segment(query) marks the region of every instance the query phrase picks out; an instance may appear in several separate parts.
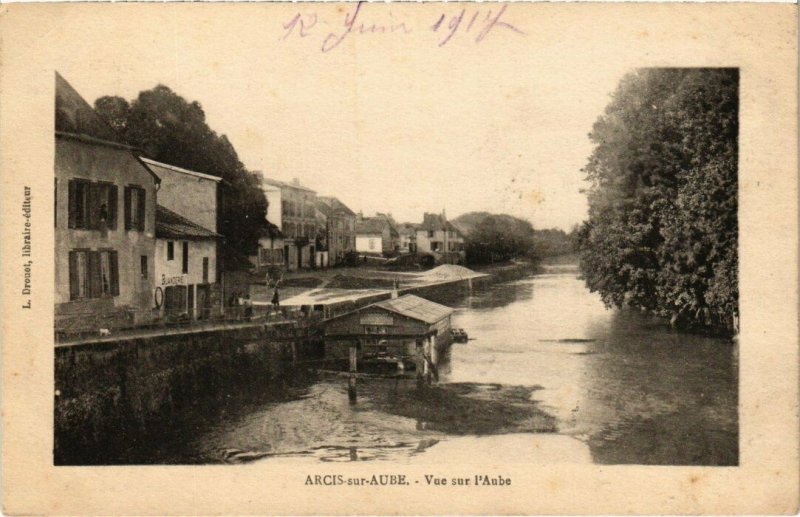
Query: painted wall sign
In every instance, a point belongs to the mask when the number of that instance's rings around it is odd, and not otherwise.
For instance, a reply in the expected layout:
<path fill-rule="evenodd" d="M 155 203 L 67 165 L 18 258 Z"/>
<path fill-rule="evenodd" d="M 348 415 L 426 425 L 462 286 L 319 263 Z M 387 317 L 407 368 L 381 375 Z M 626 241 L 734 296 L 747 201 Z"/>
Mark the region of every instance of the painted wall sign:
<path fill-rule="evenodd" d="M 168 285 L 187 285 L 186 275 L 182 275 L 169 277 L 165 277 L 167 276 L 163 274 L 161 276 L 161 285 L 167 286 Z"/>

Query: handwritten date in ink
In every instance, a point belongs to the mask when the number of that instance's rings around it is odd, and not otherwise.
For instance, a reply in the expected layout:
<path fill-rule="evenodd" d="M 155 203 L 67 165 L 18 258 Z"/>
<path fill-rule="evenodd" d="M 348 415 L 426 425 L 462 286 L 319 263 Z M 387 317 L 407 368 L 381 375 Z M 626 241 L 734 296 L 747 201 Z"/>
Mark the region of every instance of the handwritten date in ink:
<path fill-rule="evenodd" d="M 321 18 L 315 11 L 298 12 L 282 24 L 283 33 L 280 39 L 316 37 L 321 40 L 320 50 L 324 53 L 334 50 L 349 38 L 365 35 L 407 35 L 416 31 L 410 22 L 397 18 L 390 12 L 374 10 L 370 11 L 365 2 L 359 2 L 353 7 L 344 12 L 341 19 L 330 22 Z M 432 32 L 438 34 L 437 46 L 442 47 L 458 34 L 468 35 L 477 43 L 482 42 L 491 32 L 505 30 L 524 35 L 525 33 L 507 20 L 507 5 L 491 4 L 491 8 L 483 8 L 475 7 L 456 9 L 448 13 L 442 13 L 420 32 Z"/>

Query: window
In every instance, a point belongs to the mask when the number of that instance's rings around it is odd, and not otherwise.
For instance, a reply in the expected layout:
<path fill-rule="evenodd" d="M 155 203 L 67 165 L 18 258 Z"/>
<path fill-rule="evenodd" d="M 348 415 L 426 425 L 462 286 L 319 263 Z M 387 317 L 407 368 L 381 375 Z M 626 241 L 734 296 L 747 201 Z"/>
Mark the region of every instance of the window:
<path fill-rule="evenodd" d="M 207 257 L 203 257 L 202 264 L 202 282 L 204 283 L 208 283 L 209 279 L 209 258 Z"/>
<path fill-rule="evenodd" d="M 69 180 L 68 227 L 78 229 L 116 229 L 117 199 L 117 186 L 110 183 L 104 182 L 91 182 L 84 180 Z"/>
<path fill-rule="evenodd" d="M 109 296 L 119 295 L 118 264 L 117 252 L 113 250 L 90 251 L 86 250 L 74 250 L 69 253 L 70 296 L 72 300 L 84 298 L 99 298 Z"/>
<path fill-rule="evenodd" d="M 370 238 L 369 241 L 369 249 L 371 250 L 375 249 L 375 239 Z"/>
<path fill-rule="evenodd" d="M 188 274 L 189 270 L 189 244 L 186 240 L 182 244 L 182 252 L 183 250 L 182 259 L 182 274 Z"/>
<path fill-rule="evenodd" d="M 146 255 L 142 255 L 141 257 L 140 255 L 140 270 L 141 278 L 143 279 L 147 279 L 148 277 L 148 258 Z"/>
<path fill-rule="evenodd" d="M 136 186 L 125 186 L 125 230 L 133 230 L 144 231 L 145 227 L 145 205 L 146 191 L 140 187 Z"/>
<path fill-rule="evenodd" d="M 174 242 L 172 241 L 168 241 L 167 244 L 167 260 L 170 261 L 174 260 Z"/>
<path fill-rule="evenodd" d="M 434 236 L 434 232 L 433 230 L 429 230 L 428 232 L 428 236 L 429 238 L 433 238 Z"/>

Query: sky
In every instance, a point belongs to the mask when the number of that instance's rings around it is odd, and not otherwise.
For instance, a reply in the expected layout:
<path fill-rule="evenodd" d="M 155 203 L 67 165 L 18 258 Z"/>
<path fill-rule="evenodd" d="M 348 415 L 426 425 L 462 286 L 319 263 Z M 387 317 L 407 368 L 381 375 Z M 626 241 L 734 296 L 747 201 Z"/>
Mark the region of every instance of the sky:
<path fill-rule="evenodd" d="M 431 30 L 441 15 L 446 16 L 439 29 L 452 27 L 462 7 L 434 4 L 416 10 L 409 6 L 366 6 L 356 14 L 359 25 L 388 27 L 384 32 L 347 33 L 340 46 L 321 53 L 327 34 L 342 34 L 345 16 L 353 16 L 355 5 L 343 6 L 282 6 L 281 10 L 260 8 L 236 17 L 234 22 L 196 10 L 162 9 L 158 22 L 121 17 L 96 25 L 100 33 L 86 45 L 77 34 L 64 35 L 69 50 L 56 68 L 91 103 L 101 95 L 119 95 L 130 100 L 141 91 L 163 83 L 188 100 L 201 102 L 211 129 L 228 136 L 246 167 L 285 182 L 295 178 L 321 195 L 334 195 L 355 211 L 391 213 L 398 221 L 421 222 L 423 212 L 446 212 L 450 218 L 472 211 L 507 213 L 530 220 L 536 228 L 570 228 L 587 217 L 582 168 L 593 148 L 587 136 L 629 64 L 604 60 L 605 49 L 584 45 L 580 52 L 570 46 L 571 32 L 591 30 L 591 19 L 559 27 L 557 22 L 545 25 L 511 5 L 502 15 L 503 26 L 493 26 L 480 42 L 475 42 L 478 29 L 464 30 L 468 19 L 486 20 L 489 11 L 479 4 L 470 4 L 450 40 L 440 45 L 449 32 Z M 297 24 L 288 30 L 295 15 L 317 22 L 301 36 Z"/>

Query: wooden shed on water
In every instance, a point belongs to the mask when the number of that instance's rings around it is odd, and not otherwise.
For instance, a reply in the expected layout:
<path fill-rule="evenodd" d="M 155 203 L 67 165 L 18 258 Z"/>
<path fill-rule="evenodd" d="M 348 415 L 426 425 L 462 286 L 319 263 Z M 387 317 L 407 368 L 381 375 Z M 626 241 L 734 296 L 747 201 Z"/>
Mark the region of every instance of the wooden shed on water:
<path fill-rule="evenodd" d="M 434 367 L 438 362 L 438 356 L 452 342 L 451 329 L 451 317 L 453 309 L 411 294 L 377 302 L 334 317 L 325 322 L 325 350 L 326 358 L 343 359 L 348 357 L 350 347 L 356 345 L 358 362 L 380 359 L 397 362 L 405 367 L 414 367 L 420 355 Z"/>

